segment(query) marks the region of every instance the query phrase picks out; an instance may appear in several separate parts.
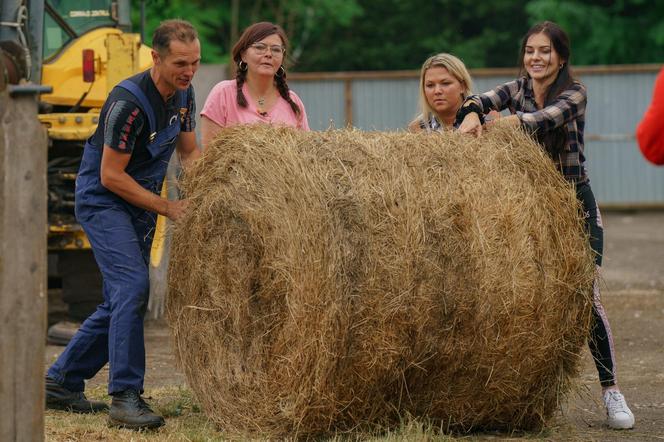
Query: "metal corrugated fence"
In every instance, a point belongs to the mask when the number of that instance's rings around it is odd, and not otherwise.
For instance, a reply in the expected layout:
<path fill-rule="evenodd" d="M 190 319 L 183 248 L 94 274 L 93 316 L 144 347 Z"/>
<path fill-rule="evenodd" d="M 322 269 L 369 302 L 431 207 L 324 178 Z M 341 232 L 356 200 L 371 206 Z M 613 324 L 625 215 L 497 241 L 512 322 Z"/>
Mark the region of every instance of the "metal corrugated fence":
<path fill-rule="evenodd" d="M 658 168 L 647 163 L 640 154 L 634 136 L 635 128 L 651 99 L 654 81 L 661 65 L 579 67 L 574 72 L 588 88 L 586 139 L 587 164 L 593 189 L 600 204 L 604 207 L 664 207 L 664 168 Z M 405 128 L 417 112 L 419 71 L 399 71 L 395 72 L 293 73 L 289 78 L 289 85 L 304 101 L 311 128 L 315 130 L 350 125 L 363 130 L 397 130 Z M 475 91 L 482 92 L 516 77 L 514 69 L 482 69 L 471 71 L 475 84 Z"/>

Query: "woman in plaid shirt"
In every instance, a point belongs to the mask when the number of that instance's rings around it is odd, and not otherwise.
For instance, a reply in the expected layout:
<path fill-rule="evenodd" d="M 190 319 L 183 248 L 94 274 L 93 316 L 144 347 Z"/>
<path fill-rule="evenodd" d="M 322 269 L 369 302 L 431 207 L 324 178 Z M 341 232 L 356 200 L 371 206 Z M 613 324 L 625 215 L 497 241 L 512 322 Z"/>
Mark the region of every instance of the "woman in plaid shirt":
<path fill-rule="evenodd" d="M 570 49 L 568 36 L 557 24 L 548 21 L 534 25 L 523 38 L 520 56 L 522 61 L 520 77 L 483 94 L 468 97 L 457 114 L 460 132 L 480 135 L 483 129 L 484 115 L 493 110 L 508 109 L 512 115 L 494 120 L 491 124 L 523 127 L 543 146 L 565 178 L 575 185 L 578 199 L 582 202 L 587 226 L 590 234 L 590 244 L 595 253 L 598 272 L 601 265 L 603 246 L 603 231 L 601 217 L 586 174 L 585 165 L 583 132 L 585 123 L 586 87 L 572 77 L 569 66 Z M 600 299 L 599 282 L 596 277 L 593 289 L 593 323 L 589 344 L 599 375 L 606 407 L 609 427 L 616 429 L 633 428 L 634 417 L 616 383 L 614 347 L 609 323 Z"/>

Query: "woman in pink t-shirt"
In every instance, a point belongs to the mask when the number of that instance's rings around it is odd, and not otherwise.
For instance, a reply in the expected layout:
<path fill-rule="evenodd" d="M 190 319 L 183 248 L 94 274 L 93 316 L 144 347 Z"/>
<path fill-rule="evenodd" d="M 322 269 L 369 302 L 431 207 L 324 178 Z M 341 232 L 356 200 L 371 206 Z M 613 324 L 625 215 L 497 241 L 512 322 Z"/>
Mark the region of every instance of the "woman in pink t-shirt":
<path fill-rule="evenodd" d="M 237 63 L 236 79 L 223 81 L 217 84 L 209 94 L 201 112 L 201 140 L 204 147 L 224 127 L 237 124 L 252 124 L 256 123 L 279 124 L 296 127 L 305 130 L 309 130 L 305 109 L 301 100 L 294 92 L 289 90 L 286 80 L 286 72 L 283 64 L 288 41 L 284 31 L 280 26 L 267 22 L 261 22 L 248 26 L 232 49 L 233 60 Z"/>

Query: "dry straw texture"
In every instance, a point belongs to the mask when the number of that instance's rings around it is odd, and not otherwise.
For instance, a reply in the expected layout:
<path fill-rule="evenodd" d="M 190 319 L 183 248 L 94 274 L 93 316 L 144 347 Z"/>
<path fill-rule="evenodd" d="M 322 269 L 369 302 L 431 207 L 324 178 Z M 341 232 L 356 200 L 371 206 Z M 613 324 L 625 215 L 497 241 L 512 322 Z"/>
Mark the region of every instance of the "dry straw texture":
<path fill-rule="evenodd" d="M 575 374 L 590 319 L 590 290 L 594 269 L 574 194 L 539 148 L 522 132 L 494 130 L 478 139 L 456 134 L 371 133 L 343 130 L 307 133 L 286 128 L 238 127 L 224 130 L 185 179 L 182 189 L 191 200 L 191 210 L 174 232 L 167 313 L 173 330 L 178 360 L 206 414 L 230 434 L 276 437 L 305 437 L 348 431 L 369 431 L 394 427 L 405 415 L 432 419 L 448 430 L 493 429 L 538 429 L 553 414 Z"/>

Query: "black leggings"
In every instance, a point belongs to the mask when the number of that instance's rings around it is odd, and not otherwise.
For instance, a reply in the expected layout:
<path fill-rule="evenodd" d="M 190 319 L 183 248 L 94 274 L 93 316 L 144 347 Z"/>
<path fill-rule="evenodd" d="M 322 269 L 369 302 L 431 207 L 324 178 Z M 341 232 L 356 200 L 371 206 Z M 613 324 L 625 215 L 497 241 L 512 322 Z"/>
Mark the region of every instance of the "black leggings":
<path fill-rule="evenodd" d="M 589 233 L 590 246 L 595 253 L 595 261 L 597 270 L 593 286 L 593 305 L 592 314 L 593 320 L 589 340 L 589 345 L 599 376 L 600 382 L 603 387 L 608 387 L 616 384 L 615 361 L 613 339 L 608 319 L 600 299 L 599 278 L 599 271 L 602 263 L 603 245 L 603 227 L 600 212 L 597 206 L 593 193 L 589 184 L 578 184 L 576 188 L 577 197 L 582 203 L 586 228 Z"/>

